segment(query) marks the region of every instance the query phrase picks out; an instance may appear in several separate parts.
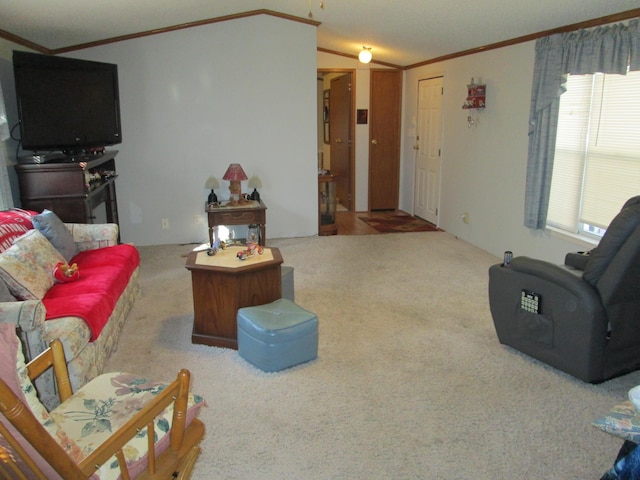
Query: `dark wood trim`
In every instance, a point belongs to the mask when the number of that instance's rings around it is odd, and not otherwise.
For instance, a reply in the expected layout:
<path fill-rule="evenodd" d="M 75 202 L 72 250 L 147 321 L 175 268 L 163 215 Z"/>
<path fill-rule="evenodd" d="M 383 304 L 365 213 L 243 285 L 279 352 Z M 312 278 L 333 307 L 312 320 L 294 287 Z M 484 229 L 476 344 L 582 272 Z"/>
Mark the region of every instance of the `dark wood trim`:
<path fill-rule="evenodd" d="M 55 49 L 49 49 L 40 45 L 35 44 L 15 35 L 0 29 L 0 37 L 15 43 L 45 54 L 59 54 L 92 47 L 148 36 L 216 23 L 259 15 L 268 15 L 317 27 L 321 22 L 278 12 L 266 9 L 260 9 L 251 11 L 208 19 L 180 24 L 133 34 L 124 35 L 96 41 Z"/>
<path fill-rule="evenodd" d="M 17 44 L 28 48 L 43 54 L 51 54 L 51 50 L 34 43 L 28 41 L 22 38 L 8 32 L 4 30 L 0 29 L 0 38 L 10 41 Z"/>
<path fill-rule="evenodd" d="M 108 44 L 148 36 L 185 29 L 201 26 L 259 15 L 268 15 L 284 19 L 312 25 L 317 27 L 321 23 L 313 20 L 281 13 L 266 9 L 260 9 L 251 11 L 187 23 L 126 35 L 111 38 L 63 48 L 53 49 L 51 53 L 56 54 Z"/>
<path fill-rule="evenodd" d="M 353 59 L 358 60 L 358 56 L 328 49 L 320 47 L 317 47 L 317 51 L 345 57 Z M 377 61 L 374 56 L 370 63 L 375 64 L 382 65 L 397 69 L 402 69 L 405 67 L 398 65 L 385 62 Z"/>
<path fill-rule="evenodd" d="M 205 25 L 263 14 L 311 25 L 319 26 L 322 22 L 264 9 L 251 11 L 219 17 L 136 33 L 57 49 L 49 49 L 24 39 L 4 30 L 0 29 L 0 37 L 38 52 L 46 54 L 58 54 L 111 43 Z M 421 62 L 405 66 L 401 66 L 373 59 L 371 63 L 387 66 L 393 68 L 407 70 L 452 59 L 527 42 L 558 33 L 565 33 L 585 28 L 590 28 L 640 17 L 640 8 L 630 10 L 573 24 L 527 35 L 434 58 Z M 317 51 L 341 56 L 356 59 L 358 55 L 354 55 L 318 47 Z"/>
<path fill-rule="evenodd" d="M 630 19 L 640 17 L 640 8 L 631 10 L 565 26 L 519 37 L 509 40 L 499 42 L 431 59 L 426 61 L 410 65 L 403 67 L 407 70 L 430 64 L 474 54 L 526 42 L 532 41 L 547 36 L 559 33 L 565 33 L 586 28 L 590 28 L 603 25 Z"/>

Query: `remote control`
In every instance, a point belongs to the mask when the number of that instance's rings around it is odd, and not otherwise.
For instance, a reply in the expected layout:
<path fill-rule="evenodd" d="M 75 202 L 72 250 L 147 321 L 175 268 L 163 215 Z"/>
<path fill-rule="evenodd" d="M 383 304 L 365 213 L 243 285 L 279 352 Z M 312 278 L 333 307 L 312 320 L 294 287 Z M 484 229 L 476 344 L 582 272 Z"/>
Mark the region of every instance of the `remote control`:
<path fill-rule="evenodd" d="M 541 300 L 540 295 L 532 291 L 522 290 L 521 295 L 521 308 L 526 311 L 533 313 L 539 313 Z"/>

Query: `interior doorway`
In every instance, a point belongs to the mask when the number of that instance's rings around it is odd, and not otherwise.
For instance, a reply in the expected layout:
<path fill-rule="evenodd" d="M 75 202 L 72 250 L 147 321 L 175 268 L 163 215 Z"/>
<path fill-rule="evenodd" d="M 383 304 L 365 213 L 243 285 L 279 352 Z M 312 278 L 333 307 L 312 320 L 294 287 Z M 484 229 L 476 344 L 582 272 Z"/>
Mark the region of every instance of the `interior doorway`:
<path fill-rule="evenodd" d="M 387 69 L 381 70 L 373 68 L 370 72 L 370 93 L 369 134 L 370 138 L 369 153 L 369 175 L 368 203 L 370 211 L 394 210 L 398 208 L 399 187 L 401 116 L 402 86 L 402 71 Z"/>
<path fill-rule="evenodd" d="M 325 69 L 318 69 L 318 165 L 319 171 L 328 172 L 336 176 L 336 198 L 339 205 L 346 210 L 351 211 L 355 210 L 355 152 L 353 106 L 355 102 L 355 70 Z"/>
<path fill-rule="evenodd" d="M 417 127 L 418 132 L 414 148 L 416 152 L 414 214 L 419 217 L 433 224 L 438 226 L 440 197 L 441 167 L 442 120 L 443 76 L 419 80 Z"/>

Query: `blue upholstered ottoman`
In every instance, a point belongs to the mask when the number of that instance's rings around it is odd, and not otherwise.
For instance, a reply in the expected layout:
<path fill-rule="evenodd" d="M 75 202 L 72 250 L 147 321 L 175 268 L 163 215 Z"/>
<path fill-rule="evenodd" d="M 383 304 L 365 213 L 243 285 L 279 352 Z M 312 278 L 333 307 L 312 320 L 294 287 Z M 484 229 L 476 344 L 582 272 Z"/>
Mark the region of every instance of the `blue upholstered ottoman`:
<path fill-rule="evenodd" d="M 316 314 L 305 309 L 284 297 L 269 304 L 264 305 L 240 308 L 237 314 L 238 338 L 238 351 L 241 357 L 262 370 L 268 372 L 278 371 L 316 358 L 318 349 L 318 320 Z"/>

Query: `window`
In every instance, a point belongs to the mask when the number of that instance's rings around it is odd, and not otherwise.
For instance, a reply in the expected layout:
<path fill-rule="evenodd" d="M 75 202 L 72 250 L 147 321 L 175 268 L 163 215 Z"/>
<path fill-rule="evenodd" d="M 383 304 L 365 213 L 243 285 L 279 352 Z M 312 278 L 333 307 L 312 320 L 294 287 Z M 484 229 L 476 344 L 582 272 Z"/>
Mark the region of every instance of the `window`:
<path fill-rule="evenodd" d="M 604 74 L 582 75 L 569 75 L 566 92 L 561 96 L 549 208 L 546 224 L 573 233 L 601 237 L 609 223 L 627 199 L 640 193 L 640 72 L 634 70 L 626 75 Z"/>

